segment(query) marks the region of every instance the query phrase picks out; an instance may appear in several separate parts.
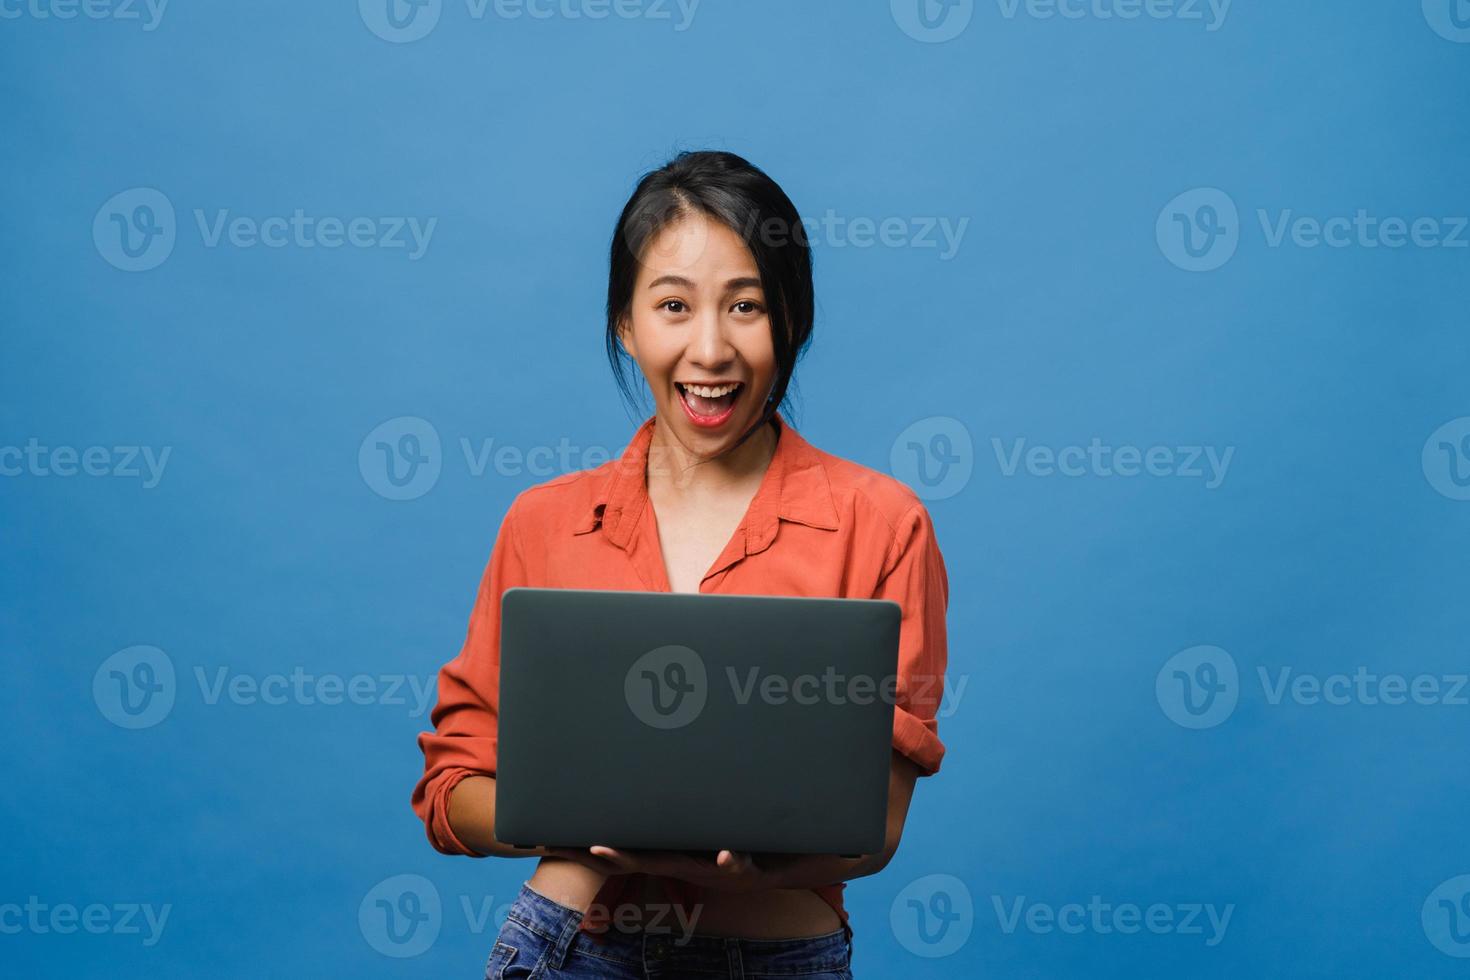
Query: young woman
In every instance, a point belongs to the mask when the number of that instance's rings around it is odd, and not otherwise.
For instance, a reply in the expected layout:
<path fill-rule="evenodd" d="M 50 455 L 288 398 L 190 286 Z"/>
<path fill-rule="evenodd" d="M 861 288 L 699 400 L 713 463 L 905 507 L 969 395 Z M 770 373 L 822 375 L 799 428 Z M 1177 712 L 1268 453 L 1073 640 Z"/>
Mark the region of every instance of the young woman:
<path fill-rule="evenodd" d="M 682 153 L 641 180 L 618 220 L 611 248 L 606 344 L 615 375 L 629 397 L 627 360 L 637 363 L 656 406 L 618 460 L 529 488 L 515 499 L 501 525 L 472 613 L 463 650 L 440 673 L 434 732 L 419 736 L 427 765 L 412 800 L 436 850 L 474 856 L 539 857 L 493 948 L 486 977 L 850 977 L 850 932 L 842 903 L 843 882 L 882 870 L 898 846 L 916 777 L 937 772 L 944 751 L 935 722 L 946 659 L 947 575 L 928 513 L 913 492 L 885 475 L 821 451 L 804 440 L 779 412 L 814 325 L 811 257 L 800 216 L 786 195 L 764 172 L 732 153 Z M 894 724 L 886 846 L 881 853 L 860 857 L 624 852 L 608 848 L 518 850 L 494 839 L 500 597 L 511 586 L 893 599 L 902 606 L 898 695 Z M 865 385 L 854 380 L 847 397 L 860 398 Z"/>

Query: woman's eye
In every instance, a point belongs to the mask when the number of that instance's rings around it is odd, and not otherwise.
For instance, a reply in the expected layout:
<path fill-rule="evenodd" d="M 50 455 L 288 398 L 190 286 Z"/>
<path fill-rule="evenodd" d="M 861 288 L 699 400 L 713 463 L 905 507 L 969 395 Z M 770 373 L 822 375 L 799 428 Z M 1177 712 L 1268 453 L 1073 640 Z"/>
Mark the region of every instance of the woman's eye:
<path fill-rule="evenodd" d="M 748 300 L 736 302 L 734 307 L 735 311 L 744 314 L 751 314 L 760 312 L 760 306 L 757 302 Z"/>
<path fill-rule="evenodd" d="M 687 311 L 687 307 L 682 301 L 676 300 L 668 300 L 661 304 L 661 308 L 667 309 L 670 313 L 682 313 Z"/>

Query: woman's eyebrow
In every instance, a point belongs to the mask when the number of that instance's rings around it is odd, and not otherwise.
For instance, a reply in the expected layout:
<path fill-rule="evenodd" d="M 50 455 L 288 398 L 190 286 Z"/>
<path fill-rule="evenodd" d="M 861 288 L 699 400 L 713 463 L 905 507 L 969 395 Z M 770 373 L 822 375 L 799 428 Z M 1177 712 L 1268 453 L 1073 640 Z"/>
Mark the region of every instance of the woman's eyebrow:
<path fill-rule="evenodd" d="M 691 289 L 695 288 L 695 284 L 690 280 L 682 276 L 671 274 L 667 274 L 658 277 L 651 281 L 646 288 L 653 289 L 663 285 L 672 285 L 680 288 Z M 757 277 L 738 277 L 727 281 L 725 288 L 728 293 L 742 289 L 761 287 L 761 280 Z"/>
<path fill-rule="evenodd" d="M 646 288 L 651 289 L 664 285 L 672 285 L 687 289 L 693 289 L 694 285 L 692 281 L 684 277 L 671 274 L 666 274 L 651 281 Z"/>

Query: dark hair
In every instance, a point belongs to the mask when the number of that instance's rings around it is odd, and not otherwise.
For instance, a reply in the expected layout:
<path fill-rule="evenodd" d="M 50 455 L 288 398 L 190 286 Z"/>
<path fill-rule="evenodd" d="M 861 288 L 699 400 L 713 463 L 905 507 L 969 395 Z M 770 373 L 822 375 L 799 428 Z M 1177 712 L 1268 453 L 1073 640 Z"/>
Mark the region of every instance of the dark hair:
<path fill-rule="evenodd" d="M 771 395 L 759 420 L 730 449 L 740 445 L 786 406 L 796 363 L 810 343 L 815 318 L 811 252 L 800 214 L 782 189 L 767 174 L 736 154 L 717 151 L 686 151 L 641 178 L 618 219 L 611 243 L 607 305 L 606 350 L 619 387 L 630 406 L 638 404 L 628 370 L 631 358 L 621 344 L 618 330 L 629 313 L 644 248 L 666 227 L 692 214 L 703 213 L 737 233 L 752 252 L 764 292 L 770 322 L 777 372 Z"/>

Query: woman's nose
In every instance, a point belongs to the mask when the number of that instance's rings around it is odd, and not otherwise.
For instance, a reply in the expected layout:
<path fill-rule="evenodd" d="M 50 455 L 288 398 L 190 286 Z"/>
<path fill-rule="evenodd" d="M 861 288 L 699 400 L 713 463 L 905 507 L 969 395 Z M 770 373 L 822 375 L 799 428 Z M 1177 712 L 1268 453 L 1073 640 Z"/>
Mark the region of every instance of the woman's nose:
<path fill-rule="evenodd" d="M 733 357 L 734 349 L 727 334 L 725 324 L 717 312 L 706 312 L 698 318 L 690 344 L 689 352 L 690 359 L 704 366 L 714 366 L 726 363 Z"/>

